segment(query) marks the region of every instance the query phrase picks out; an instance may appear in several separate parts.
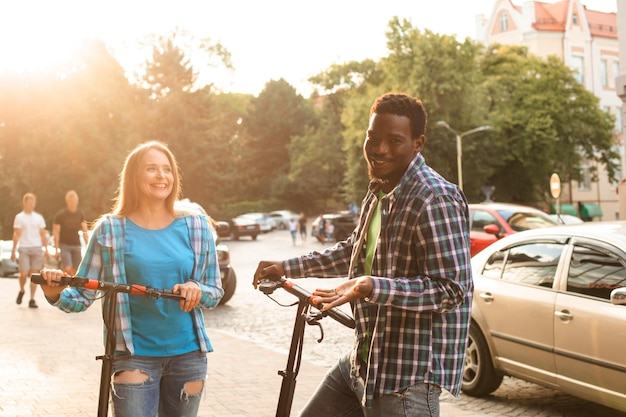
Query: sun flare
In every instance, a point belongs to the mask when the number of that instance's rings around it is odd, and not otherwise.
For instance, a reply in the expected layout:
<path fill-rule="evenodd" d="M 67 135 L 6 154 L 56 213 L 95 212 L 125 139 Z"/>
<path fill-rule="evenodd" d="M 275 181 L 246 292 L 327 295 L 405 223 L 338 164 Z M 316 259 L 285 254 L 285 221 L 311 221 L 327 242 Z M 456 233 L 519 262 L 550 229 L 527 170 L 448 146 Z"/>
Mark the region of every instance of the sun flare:
<path fill-rule="evenodd" d="M 15 8 L 11 10 L 2 9 L 3 15 L 0 19 L 0 72 L 37 73 L 55 72 L 69 65 L 72 57 L 76 52 L 79 40 L 75 30 L 71 25 L 42 10 L 35 14 L 24 5 L 19 9 Z"/>

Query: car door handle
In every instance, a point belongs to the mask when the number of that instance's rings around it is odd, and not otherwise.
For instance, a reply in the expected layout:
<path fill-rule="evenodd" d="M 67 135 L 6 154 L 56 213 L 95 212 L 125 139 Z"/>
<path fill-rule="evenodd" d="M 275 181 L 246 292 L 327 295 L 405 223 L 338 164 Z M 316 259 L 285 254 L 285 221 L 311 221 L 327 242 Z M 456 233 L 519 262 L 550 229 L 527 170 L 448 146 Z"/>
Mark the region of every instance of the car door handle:
<path fill-rule="evenodd" d="M 482 293 L 478 296 L 486 302 L 489 303 L 494 301 L 494 298 L 491 293 Z"/>
<path fill-rule="evenodd" d="M 556 311 L 555 314 L 561 321 L 567 322 L 573 320 L 573 315 L 567 310 L 564 310 L 560 311 Z"/>

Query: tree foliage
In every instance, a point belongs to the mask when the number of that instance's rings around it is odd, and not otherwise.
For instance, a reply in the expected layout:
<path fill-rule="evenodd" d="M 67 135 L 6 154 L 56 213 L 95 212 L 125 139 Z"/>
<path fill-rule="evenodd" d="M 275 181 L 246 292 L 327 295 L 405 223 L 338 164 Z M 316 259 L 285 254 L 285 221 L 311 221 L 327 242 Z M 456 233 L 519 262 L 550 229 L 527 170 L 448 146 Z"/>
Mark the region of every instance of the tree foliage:
<path fill-rule="evenodd" d="M 101 41 L 88 40 L 69 64 L 38 75 L 0 73 L 0 233 L 3 239 L 11 238 L 13 216 L 21 210 L 21 196 L 29 191 L 38 195 L 38 209 L 51 224 L 53 214 L 62 207 L 67 189 L 76 189 L 89 220 L 109 211 L 118 183 L 118 176 L 127 152 L 138 143 L 154 138 L 170 144 L 183 173 L 183 195 L 205 206 L 218 219 L 253 210 L 289 209 L 314 213 L 329 209 L 341 209 L 363 198 L 368 180 L 362 149 L 372 100 L 387 91 L 400 91 L 422 98 L 429 115 L 424 153 L 427 162 L 449 180 L 457 182 L 455 134 L 437 125 L 442 120 L 459 133 L 488 124 L 491 130 L 463 138 L 464 189 L 470 201 L 482 200 L 481 185 L 494 185 L 496 200 L 535 204 L 547 198 L 549 174 L 557 171 L 563 180 L 578 179 L 582 162 L 605 166 L 610 179 L 618 179 L 612 118 L 598 107 L 598 100 L 573 79 L 571 71 L 555 58 L 539 59 L 520 47 L 485 46 L 413 27 L 407 20 L 391 19 L 387 35 L 388 55 L 382 59 L 334 64 L 309 80 L 318 89 L 308 100 L 283 79 L 269 81 L 259 96 L 221 93 L 206 75 L 208 70 L 218 68 L 232 69 L 228 49 L 208 39 L 195 39 L 181 30 L 151 39 L 152 53 L 137 81 L 132 83 Z"/>
<path fill-rule="evenodd" d="M 312 105 L 296 92 L 295 88 L 283 79 L 269 81 L 259 96 L 251 99 L 243 121 L 243 126 L 245 130 L 245 139 L 242 143 L 242 156 L 246 165 L 246 171 L 243 175 L 243 179 L 248 187 L 246 192 L 253 199 L 266 199 L 286 193 L 285 186 L 288 182 L 284 180 L 289 171 L 290 158 L 289 147 L 292 137 L 303 135 L 311 125 L 315 125 L 315 118 Z"/>
<path fill-rule="evenodd" d="M 598 99 L 574 79 L 571 70 L 554 57 L 543 60 L 528 54 L 525 48 L 493 45 L 487 52 L 481 63 L 486 82 L 490 119 L 497 141 L 491 141 L 493 147 L 497 148 L 498 157 L 490 164 L 491 172 L 484 181 L 496 187 L 496 195 L 499 200 L 526 203 L 545 200 L 549 195 L 548 180 L 552 172 L 556 172 L 565 180 L 580 179 L 578 170 L 583 160 L 595 161 L 606 166 L 610 179 L 615 180 L 617 156 L 612 149 L 614 139 L 612 134 L 613 124 L 611 116 L 600 109 Z"/>

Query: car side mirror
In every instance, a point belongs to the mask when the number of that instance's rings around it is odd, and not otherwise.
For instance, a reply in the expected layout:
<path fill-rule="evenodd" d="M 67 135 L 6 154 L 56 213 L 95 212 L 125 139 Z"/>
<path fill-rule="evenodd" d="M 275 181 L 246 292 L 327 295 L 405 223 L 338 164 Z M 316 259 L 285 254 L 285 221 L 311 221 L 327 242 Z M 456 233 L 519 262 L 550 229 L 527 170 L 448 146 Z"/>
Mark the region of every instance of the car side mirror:
<path fill-rule="evenodd" d="M 612 290 L 610 296 L 610 302 L 615 305 L 626 305 L 626 287 L 620 287 L 622 288 L 617 288 Z"/>
<path fill-rule="evenodd" d="M 483 227 L 484 232 L 490 234 L 494 235 L 499 239 L 503 236 L 500 236 L 500 229 L 498 225 L 494 224 L 490 224 Z"/>

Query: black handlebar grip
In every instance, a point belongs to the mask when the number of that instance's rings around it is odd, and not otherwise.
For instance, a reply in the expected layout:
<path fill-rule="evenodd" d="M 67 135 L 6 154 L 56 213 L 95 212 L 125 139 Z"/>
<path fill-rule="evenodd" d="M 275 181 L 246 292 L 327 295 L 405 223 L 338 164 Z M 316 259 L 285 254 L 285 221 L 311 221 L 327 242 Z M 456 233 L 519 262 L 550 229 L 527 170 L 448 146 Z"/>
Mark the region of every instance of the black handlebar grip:
<path fill-rule="evenodd" d="M 342 311 L 336 307 L 335 307 L 323 312 L 323 314 L 329 316 L 343 325 L 349 328 L 354 329 L 355 327 L 355 323 L 354 319 L 346 314 Z M 316 305 L 321 311 L 324 305 L 323 303 L 322 303 Z"/>
<path fill-rule="evenodd" d="M 43 278 L 41 274 L 32 274 L 30 278 L 31 279 L 31 283 L 42 285 L 46 285 L 47 281 Z M 60 285 L 64 286 L 71 285 L 73 277 L 69 276 L 62 276 L 59 282 Z"/>

